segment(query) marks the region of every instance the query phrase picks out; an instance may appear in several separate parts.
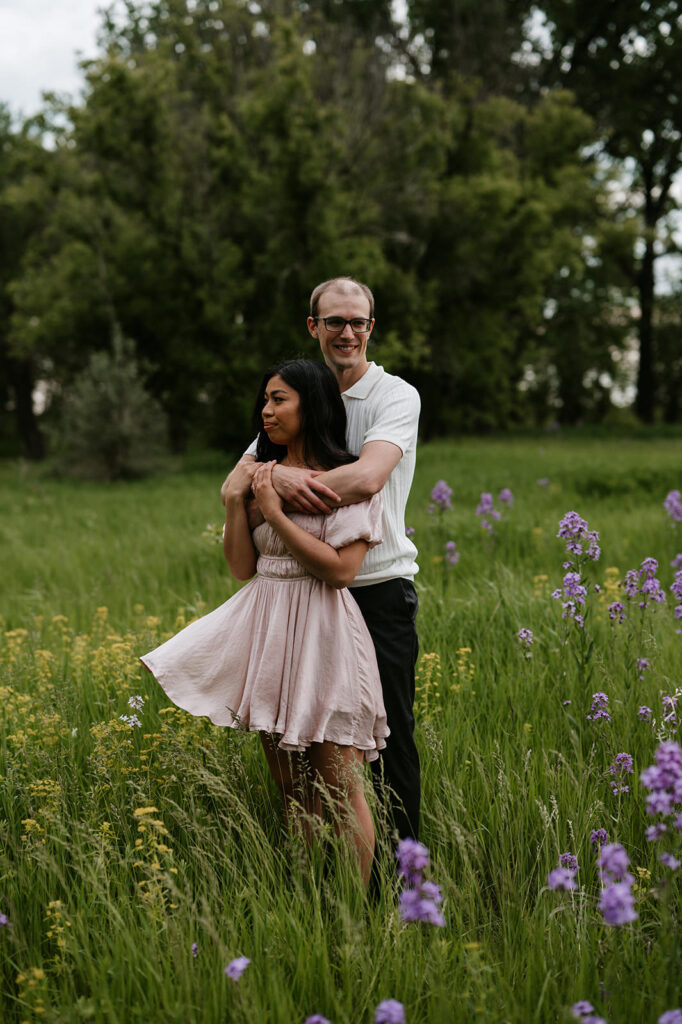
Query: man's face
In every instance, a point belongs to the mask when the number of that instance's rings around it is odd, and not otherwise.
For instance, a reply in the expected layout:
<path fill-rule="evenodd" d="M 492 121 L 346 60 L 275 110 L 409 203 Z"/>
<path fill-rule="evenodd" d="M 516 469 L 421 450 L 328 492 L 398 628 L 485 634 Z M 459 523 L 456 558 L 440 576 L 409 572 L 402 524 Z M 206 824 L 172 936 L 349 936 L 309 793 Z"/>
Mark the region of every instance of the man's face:
<path fill-rule="evenodd" d="M 342 290 L 331 288 L 323 293 L 320 299 L 317 315 L 318 319 L 308 317 L 308 327 L 312 336 L 318 339 L 323 356 L 327 364 L 337 376 L 343 375 L 353 377 L 353 382 L 363 375 L 368 366 L 366 355 L 367 344 L 373 325 L 373 319 L 367 332 L 355 332 L 348 322 L 341 331 L 329 331 L 320 318 L 334 316 L 349 320 L 356 318 L 370 319 L 370 309 L 369 300 L 360 289 Z"/>

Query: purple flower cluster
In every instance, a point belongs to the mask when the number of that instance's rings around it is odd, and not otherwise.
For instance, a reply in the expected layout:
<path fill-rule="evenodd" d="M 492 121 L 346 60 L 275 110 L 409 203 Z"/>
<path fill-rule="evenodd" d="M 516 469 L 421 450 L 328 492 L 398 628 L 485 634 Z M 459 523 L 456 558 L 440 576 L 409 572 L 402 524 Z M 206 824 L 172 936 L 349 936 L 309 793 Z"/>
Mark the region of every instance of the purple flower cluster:
<path fill-rule="evenodd" d="M 649 669 L 649 662 L 647 658 L 638 658 L 636 662 L 636 666 L 637 670 L 640 674 L 639 677 L 641 681 L 644 677 L 644 672 Z"/>
<path fill-rule="evenodd" d="M 487 492 L 481 493 L 479 504 L 476 509 L 476 514 L 481 520 L 481 527 L 494 534 L 493 521 L 499 521 L 501 517 L 500 511 L 494 507 L 492 494 Z"/>
<path fill-rule="evenodd" d="M 524 655 L 528 659 L 532 657 L 530 649 L 534 641 L 534 637 L 532 632 L 529 628 L 522 627 L 516 635 L 517 640 Z"/>
<path fill-rule="evenodd" d="M 576 856 L 569 852 L 566 852 L 560 855 L 560 863 L 561 867 L 569 869 L 576 872 L 579 870 L 579 865 Z"/>
<path fill-rule="evenodd" d="M 609 697 L 604 693 L 599 691 L 593 694 L 590 712 L 587 716 L 587 720 L 603 720 L 607 722 L 611 721 L 611 717 L 608 708 Z"/>
<path fill-rule="evenodd" d="M 389 999 L 381 1002 L 376 1008 L 374 1020 L 376 1024 L 405 1024 L 406 1019 L 403 1005 L 395 999 Z"/>
<path fill-rule="evenodd" d="M 514 499 L 512 491 L 508 488 L 503 488 L 500 492 L 498 496 L 498 500 L 500 504 L 507 506 L 511 508 L 513 505 Z"/>
<path fill-rule="evenodd" d="M 574 890 L 578 887 L 575 881 L 576 870 L 569 868 L 559 867 L 552 870 L 547 877 L 547 886 L 552 890 L 560 889 L 569 890 Z"/>
<path fill-rule="evenodd" d="M 434 486 L 431 493 L 431 503 L 428 507 L 429 514 L 433 514 L 437 509 L 442 513 L 452 508 L 451 499 L 453 492 L 447 483 L 443 480 L 439 480 Z"/>
<path fill-rule="evenodd" d="M 406 536 L 409 537 L 413 536 L 415 533 L 415 528 L 410 526 L 406 526 L 405 531 Z"/>
<path fill-rule="evenodd" d="M 608 607 L 609 618 L 612 623 L 617 621 L 620 625 L 627 617 L 625 613 L 625 607 L 621 601 L 613 601 Z"/>
<path fill-rule="evenodd" d="M 597 849 L 609 842 L 609 834 L 604 828 L 598 828 L 600 829 L 592 830 L 590 837 L 590 843 Z"/>
<path fill-rule="evenodd" d="M 197 943 L 196 941 L 192 943 L 191 949 L 192 955 L 195 959 L 198 958 L 199 952 L 199 948 L 198 941 Z"/>
<path fill-rule="evenodd" d="M 639 719 L 643 721 L 650 721 L 652 714 L 652 709 L 645 705 L 639 706 L 638 715 Z"/>
<path fill-rule="evenodd" d="M 665 817 L 673 814 L 682 803 L 682 749 L 677 741 L 660 742 L 655 754 L 655 764 L 645 769 L 640 776 L 640 781 L 650 792 L 646 799 L 648 813 L 653 816 L 659 814 Z M 682 832 L 682 814 L 678 814 L 675 823 L 676 827 Z"/>
<path fill-rule="evenodd" d="M 682 497 L 679 490 L 673 490 L 668 493 L 663 504 L 665 509 L 671 518 L 674 525 L 682 521 Z"/>
<path fill-rule="evenodd" d="M 590 531 L 587 521 L 581 518 L 577 512 L 569 511 L 560 522 L 557 537 L 566 540 L 566 549 L 570 553 L 580 557 L 584 554 L 590 559 L 594 561 L 599 559 L 601 552 L 599 545 L 599 535 L 597 531 Z"/>
<path fill-rule="evenodd" d="M 664 1012 L 659 1018 L 657 1024 L 682 1024 L 682 1008 L 676 1008 Z"/>
<path fill-rule="evenodd" d="M 601 850 L 598 863 L 600 868 L 603 887 L 601 896 L 598 906 L 607 924 L 619 926 L 635 920 L 638 916 L 634 908 L 634 897 L 632 891 L 634 877 L 627 871 L 631 861 L 621 844 L 607 844 Z"/>
<path fill-rule="evenodd" d="M 427 847 L 415 840 L 407 838 L 401 840 L 398 844 L 396 855 L 398 862 L 398 874 L 407 884 L 400 897 L 400 914 L 403 921 L 428 923 L 439 927 L 444 926 L 445 920 L 438 906 L 443 902 L 440 888 L 437 884 L 423 879 L 423 872 L 429 867 L 429 853 Z"/>
<path fill-rule="evenodd" d="M 610 786 L 614 795 L 621 795 L 629 792 L 629 785 L 623 783 L 623 778 L 629 774 L 633 774 L 633 758 L 629 753 L 623 752 L 616 755 L 614 762 L 609 768 L 609 774 L 614 777 L 610 782 Z"/>
<path fill-rule="evenodd" d="M 557 588 L 552 594 L 552 598 L 562 600 L 562 618 L 572 618 L 580 627 L 584 627 L 584 616 L 578 612 L 578 604 L 584 607 L 588 589 L 581 582 L 581 578 L 579 573 L 571 571 L 566 573 L 562 582 L 562 588 Z"/>
<path fill-rule="evenodd" d="M 453 566 L 457 564 L 460 558 L 460 554 L 456 549 L 456 545 L 454 541 L 451 540 L 445 543 L 445 560 L 448 565 Z"/>
<path fill-rule="evenodd" d="M 642 561 L 640 569 L 629 570 L 626 574 L 624 584 L 624 590 L 629 600 L 636 601 L 641 609 L 645 610 L 651 602 L 661 603 L 666 600 L 665 592 L 656 576 L 658 569 L 658 561 L 650 556 Z"/>
<path fill-rule="evenodd" d="M 236 982 L 239 979 L 251 962 L 249 958 L 241 956 L 232 960 L 224 969 L 225 975 Z"/>
<path fill-rule="evenodd" d="M 574 1018 L 584 1024 L 606 1024 L 605 1019 L 595 1015 L 594 1007 L 586 1000 L 582 1000 L 575 1003 L 571 1008 L 571 1012 Z"/>
<path fill-rule="evenodd" d="M 0 913 L 0 927 L 12 927 L 12 923 L 4 913 Z"/>
<path fill-rule="evenodd" d="M 673 559 L 670 564 L 673 569 L 678 570 L 682 569 L 682 553 L 678 553 Z"/>
<path fill-rule="evenodd" d="M 140 695 L 132 695 L 128 700 L 128 705 L 133 709 L 137 711 L 143 710 L 145 703 L 145 698 Z"/>
<path fill-rule="evenodd" d="M 317 1013 L 307 1018 L 304 1024 L 332 1024 L 329 1020 L 322 1015 Z"/>

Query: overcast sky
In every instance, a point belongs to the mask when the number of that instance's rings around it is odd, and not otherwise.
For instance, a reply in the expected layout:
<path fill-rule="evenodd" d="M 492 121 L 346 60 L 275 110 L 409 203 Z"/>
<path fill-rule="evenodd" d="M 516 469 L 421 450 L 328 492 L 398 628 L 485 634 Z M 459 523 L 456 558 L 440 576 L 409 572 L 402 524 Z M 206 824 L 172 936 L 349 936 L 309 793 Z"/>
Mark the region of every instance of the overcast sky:
<path fill-rule="evenodd" d="M 98 10 L 108 5 L 107 0 L 0 0 L 0 101 L 8 105 L 13 114 L 31 115 L 41 107 L 41 92 L 46 90 L 79 95 L 83 76 L 77 66 L 79 59 L 96 55 L 96 35 L 100 20 Z"/>

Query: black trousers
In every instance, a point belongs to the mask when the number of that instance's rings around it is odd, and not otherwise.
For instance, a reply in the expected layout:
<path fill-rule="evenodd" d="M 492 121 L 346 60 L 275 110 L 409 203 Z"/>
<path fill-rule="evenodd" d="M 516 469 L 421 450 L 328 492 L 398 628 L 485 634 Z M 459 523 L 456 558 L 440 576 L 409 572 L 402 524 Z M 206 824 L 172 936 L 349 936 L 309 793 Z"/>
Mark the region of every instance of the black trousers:
<path fill-rule="evenodd" d="M 400 838 L 418 838 L 421 788 L 419 758 L 414 736 L 415 667 L 418 651 L 416 624 L 418 601 L 414 584 L 402 577 L 349 590 L 360 608 L 375 646 L 390 734 L 379 759 L 372 762 L 374 781 L 380 795 L 386 788 L 379 785 L 380 779 L 392 791 L 389 811 Z"/>

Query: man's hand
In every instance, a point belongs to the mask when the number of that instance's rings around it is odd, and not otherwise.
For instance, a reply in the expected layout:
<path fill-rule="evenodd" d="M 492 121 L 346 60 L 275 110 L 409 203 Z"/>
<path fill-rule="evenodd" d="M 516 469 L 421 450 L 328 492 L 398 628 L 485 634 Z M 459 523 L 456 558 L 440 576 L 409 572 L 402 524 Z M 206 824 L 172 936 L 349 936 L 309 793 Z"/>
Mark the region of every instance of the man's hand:
<path fill-rule="evenodd" d="M 321 472 L 307 469 L 300 469 L 287 466 L 275 465 L 272 475 L 273 485 L 286 506 L 294 510 L 313 514 L 330 512 L 332 507 L 337 507 L 341 500 L 340 496 L 326 485 L 317 479 Z"/>
<path fill-rule="evenodd" d="M 257 467 L 254 456 L 242 456 L 231 472 L 226 478 L 221 487 L 221 500 L 223 505 L 227 504 L 228 494 L 239 495 L 245 500 L 250 490 Z"/>

